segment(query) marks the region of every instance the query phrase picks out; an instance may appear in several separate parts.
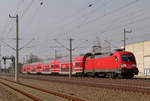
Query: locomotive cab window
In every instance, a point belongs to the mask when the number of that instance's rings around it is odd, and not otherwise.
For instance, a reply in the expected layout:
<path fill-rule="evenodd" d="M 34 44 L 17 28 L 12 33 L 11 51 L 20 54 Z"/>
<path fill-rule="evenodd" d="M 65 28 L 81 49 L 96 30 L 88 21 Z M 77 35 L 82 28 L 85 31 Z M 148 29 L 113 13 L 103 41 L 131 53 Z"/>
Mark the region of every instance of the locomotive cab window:
<path fill-rule="evenodd" d="M 132 55 L 128 54 L 123 54 L 122 56 L 121 54 L 122 61 L 125 62 L 133 62 L 134 61 L 134 57 Z"/>
<path fill-rule="evenodd" d="M 116 57 L 115 55 L 115 60 L 118 61 L 117 55 Z"/>
<path fill-rule="evenodd" d="M 88 56 L 88 59 L 93 59 L 95 57 L 93 56 Z"/>

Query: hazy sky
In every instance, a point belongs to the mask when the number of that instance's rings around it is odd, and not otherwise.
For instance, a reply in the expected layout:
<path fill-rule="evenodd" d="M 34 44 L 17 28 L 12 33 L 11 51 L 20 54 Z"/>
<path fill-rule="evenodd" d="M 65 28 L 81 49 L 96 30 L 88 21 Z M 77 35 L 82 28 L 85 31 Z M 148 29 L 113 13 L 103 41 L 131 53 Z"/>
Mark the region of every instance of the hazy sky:
<path fill-rule="evenodd" d="M 19 48 L 25 47 L 20 51 L 20 61 L 22 61 L 22 58 L 31 53 L 31 52 L 36 55 L 43 58 L 47 58 L 53 56 L 54 56 L 54 50 L 51 46 L 55 47 L 55 46 L 59 47 L 61 46 L 52 39 L 56 39 L 66 47 L 68 47 L 69 43 L 68 38 L 73 38 L 73 47 L 78 47 L 78 45 L 86 48 L 77 48 L 72 54 L 77 54 L 84 53 L 90 51 L 94 41 L 98 36 L 102 45 L 104 44 L 104 40 L 108 40 L 112 45 L 113 48 L 120 48 L 123 44 L 122 40 L 123 38 L 123 29 L 125 28 L 128 30 L 132 29 L 132 33 L 127 33 L 127 44 L 150 40 L 150 34 L 149 30 L 150 22 L 150 0 L 0 0 L 0 39 L 10 45 L 10 46 L 15 48 L 15 36 L 16 30 L 15 23 L 15 19 L 11 19 L 7 16 L 10 15 L 15 16 L 17 13 L 19 16 Z M 2 50 L 2 56 L 8 56 L 15 55 L 15 51 L 10 48 L 5 44 L 1 42 Z M 57 48 L 59 54 L 66 55 L 70 52 L 63 48 Z M 88 39 L 88 42 L 84 41 Z"/>

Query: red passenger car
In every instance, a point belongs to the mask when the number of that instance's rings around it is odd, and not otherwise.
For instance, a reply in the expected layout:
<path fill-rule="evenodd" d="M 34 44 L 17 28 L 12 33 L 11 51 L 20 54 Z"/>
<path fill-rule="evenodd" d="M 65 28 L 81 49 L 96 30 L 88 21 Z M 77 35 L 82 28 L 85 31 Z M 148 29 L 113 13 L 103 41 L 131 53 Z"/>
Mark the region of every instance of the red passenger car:
<path fill-rule="evenodd" d="M 73 68 L 74 66 L 74 70 L 76 74 L 77 75 L 81 75 L 83 70 L 83 58 L 85 57 L 82 56 L 80 57 L 76 57 L 75 60 L 74 64 Z"/>
<path fill-rule="evenodd" d="M 133 54 L 134 53 L 123 51 L 117 51 L 110 54 L 103 53 L 95 53 L 97 54 L 88 53 L 83 56 L 79 57 L 77 57 L 73 60 L 72 61 L 72 74 L 80 76 L 82 75 L 87 76 L 87 75 L 94 76 L 101 76 L 106 77 L 104 76 L 115 77 L 132 77 L 137 74 L 139 72 L 137 67 L 136 66 L 136 60 Z M 52 74 L 65 74 L 69 75 L 70 71 L 70 63 L 69 59 L 65 59 L 68 61 L 60 60 L 56 60 L 49 62 L 41 62 L 29 64 L 22 67 L 22 72 L 25 73 L 33 73 Z"/>
<path fill-rule="evenodd" d="M 31 65 L 29 64 L 26 65 L 27 71 L 27 73 L 30 73 L 31 71 Z"/>
<path fill-rule="evenodd" d="M 34 74 L 38 73 L 36 71 L 37 68 L 36 63 L 32 63 L 30 66 L 30 73 Z"/>
<path fill-rule="evenodd" d="M 69 70 L 70 64 L 68 61 L 61 60 L 61 62 L 60 67 L 61 65 L 60 70 L 60 74 L 66 75 L 64 74 L 69 74 Z"/>
<path fill-rule="evenodd" d="M 50 62 L 51 66 L 51 73 L 54 74 L 59 74 L 60 70 L 60 61 L 59 60 L 55 60 Z"/>
<path fill-rule="evenodd" d="M 70 60 L 68 59 L 61 59 L 60 62 L 60 74 L 67 75 L 65 74 L 69 75 L 70 71 Z M 72 62 L 72 73 L 73 75 L 76 74 L 75 70 L 74 67 L 75 69 L 74 61 L 73 59 Z"/>
<path fill-rule="evenodd" d="M 51 74 L 51 70 L 50 61 L 44 61 L 43 64 L 42 70 L 43 68 L 42 74 Z"/>
<path fill-rule="evenodd" d="M 23 65 L 21 70 L 23 74 L 24 73 L 27 73 L 27 66 L 25 65 Z"/>
<path fill-rule="evenodd" d="M 36 73 L 41 74 L 43 71 L 43 63 L 41 62 L 37 62 L 36 65 Z"/>

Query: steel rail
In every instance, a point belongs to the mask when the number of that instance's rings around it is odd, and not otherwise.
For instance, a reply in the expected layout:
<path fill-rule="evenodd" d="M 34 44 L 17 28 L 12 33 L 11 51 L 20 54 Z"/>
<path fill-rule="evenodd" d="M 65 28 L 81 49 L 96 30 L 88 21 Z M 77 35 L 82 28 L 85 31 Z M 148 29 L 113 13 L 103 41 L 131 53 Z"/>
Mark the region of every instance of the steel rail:
<path fill-rule="evenodd" d="M 5 83 L 0 81 L 0 83 L 18 92 L 26 96 L 34 101 L 45 101 L 37 97 L 25 92 L 18 89 Z"/>
<path fill-rule="evenodd" d="M 49 79 L 42 77 L 43 78 L 28 77 L 22 77 L 24 78 L 40 80 L 45 81 L 50 81 L 64 83 L 76 85 L 80 86 L 79 85 L 83 86 L 94 87 L 101 88 L 105 88 L 114 90 L 118 90 L 131 92 L 144 93 L 150 95 L 150 89 L 147 89 L 143 87 L 144 88 L 139 88 L 135 87 L 131 86 L 133 87 L 129 86 L 124 86 L 120 84 L 121 85 L 117 84 L 118 85 L 103 83 L 104 84 L 100 83 L 98 83 L 92 82 L 94 83 L 82 82 L 78 82 L 74 80 L 66 80 L 62 79 L 64 80 Z"/>
<path fill-rule="evenodd" d="M 4 78 L 1 78 L 0 76 L 0 80 L 1 79 L 11 82 L 24 86 L 38 90 L 46 93 L 53 94 L 53 95 L 61 97 L 72 101 L 87 101 L 84 99 L 82 99 L 78 97 L 73 96 L 66 94 L 61 93 L 50 90 L 48 90 L 36 87 L 30 85 L 17 82 Z"/>
<path fill-rule="evenodd" d="M 89 82 L 81 82 L 77 80 L 65 80 L 67 79 L 63 80 L 65 79 L 61 80 L 57 79 L 58 80 L 54 79 L 48 79 L 43 76 L 39 77 L 41 78 L 36 78 L 36 76 L 32 77 L 26 76 L 20 76 L 20 77 L 28 79 L 34 79 L 44 81 L 51 81 L 55 82 L 66 83 L 76 85 L 86 86 L 90 87 L 105 88 L 114 90 L 118 90 L 131 92 L 144 93 L 150 95 L 150 87 L 141 86 L 141 87 L 137 85 L 133 86 L 133 85 L 131 86 L 127 85 L 123 85 L 119 83 L 117 84 L 100 83 L 91 82 L 87 83 Z M 142 79 L 136 78 L 134 79 L 130 79 L 133 80 L 140 80 L 140 81 L 142 80 L 147 81 L 145 80 L 149 81 L 150 79 Z M 127 79 L 122 79 L 125 80 Z"/>

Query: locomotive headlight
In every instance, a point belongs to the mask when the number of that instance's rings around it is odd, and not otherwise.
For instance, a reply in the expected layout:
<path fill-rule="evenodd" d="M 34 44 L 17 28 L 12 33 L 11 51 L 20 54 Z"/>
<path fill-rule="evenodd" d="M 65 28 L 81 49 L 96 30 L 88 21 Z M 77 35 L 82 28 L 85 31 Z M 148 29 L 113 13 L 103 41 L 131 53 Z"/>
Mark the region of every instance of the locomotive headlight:
<path fill-rule="evenodd" d="M 122 68 L 128 66 L 126 64 L 122 64 L 120 65 Z"/>
<path fill-rule="evenodd" d="M 136 67 L 136 64 L 132 64 L 132 67 Z"/>

